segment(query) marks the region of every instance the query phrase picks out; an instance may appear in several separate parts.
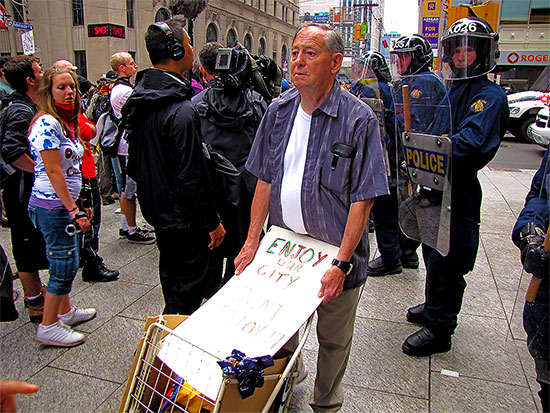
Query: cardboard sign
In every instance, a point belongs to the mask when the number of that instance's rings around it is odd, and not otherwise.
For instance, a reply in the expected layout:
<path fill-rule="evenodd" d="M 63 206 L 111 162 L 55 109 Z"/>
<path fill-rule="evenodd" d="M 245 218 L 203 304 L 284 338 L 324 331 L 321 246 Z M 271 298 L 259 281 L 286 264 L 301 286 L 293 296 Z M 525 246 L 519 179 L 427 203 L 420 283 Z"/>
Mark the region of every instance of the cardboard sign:
<path fill-rule="evenodd" d="M 174 330 L 175 337 L 167 336 L 158 356 L 177 374 L 206 396 L 215 401 L 222 379 L 221 369 L 216 362 L 230 356 L 233 348 L 243 352 L 249 357 L 274 355 L 297 331 L 316 309 L 323 299 L 316 297 L 321 287 L 320 281 L 338 251 L 338 247 L 277 227 L 271 227 L 263 239 L 252 263 L 238 276 L 234 276 L 219 292 Z"/>

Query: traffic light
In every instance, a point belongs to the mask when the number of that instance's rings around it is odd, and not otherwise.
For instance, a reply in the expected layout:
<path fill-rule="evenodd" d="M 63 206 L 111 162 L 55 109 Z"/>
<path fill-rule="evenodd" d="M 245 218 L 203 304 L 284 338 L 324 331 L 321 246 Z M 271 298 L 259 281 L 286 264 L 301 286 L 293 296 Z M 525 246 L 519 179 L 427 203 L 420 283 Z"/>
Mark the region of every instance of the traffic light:
<path fill-rule="evenodd" d="M 361 40 L 363 36 L 361 32 L 361 24 L 357 23 L 355 23 L 354 28 L 354 40 L 357 41 Z"/>

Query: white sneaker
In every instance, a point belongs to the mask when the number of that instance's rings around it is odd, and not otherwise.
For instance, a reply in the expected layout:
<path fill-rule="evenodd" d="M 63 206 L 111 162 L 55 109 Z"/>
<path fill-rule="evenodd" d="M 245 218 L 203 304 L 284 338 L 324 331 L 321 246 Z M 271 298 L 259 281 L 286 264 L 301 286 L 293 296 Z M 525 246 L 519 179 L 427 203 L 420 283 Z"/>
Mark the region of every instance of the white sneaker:
<path fill-rule="evenodd" d="M 72 330 L 69 326 L 65 325 L 60 321 L 49 326 L 38 325 L 36 336 L 36 342 L 47 345 L 65 347 L 70 347 L 78 345 L 84 342 L 86 338 L 84 334 Z"/>
<path fill-rule="evenodd" d="M 116 214 L 121 214 L 121 208 L 117 208 L 114 212 Z"/>
<path fill-rule="evenodd" d="M 80 309 L 73 305 L 70 311 L 64 315 L 58 316 L 59 320 L 63 322 L 66 325 L 72 327 L 90 320 L 96 316 L 97 312 L 96 308 Z"/>

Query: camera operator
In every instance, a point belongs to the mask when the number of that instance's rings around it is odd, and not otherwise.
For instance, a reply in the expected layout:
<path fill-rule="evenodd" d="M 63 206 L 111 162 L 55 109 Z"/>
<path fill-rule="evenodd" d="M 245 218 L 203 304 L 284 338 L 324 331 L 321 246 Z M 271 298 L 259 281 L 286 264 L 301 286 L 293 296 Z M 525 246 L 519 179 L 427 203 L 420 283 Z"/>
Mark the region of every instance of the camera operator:
<path fill-rule="evenodd" d="M 233 49 L 221 49 L 221 43 L 209 42 L 199 51 L 200 69 L 206 84 L 205 90 L 193 97 L 192 101 L 200 116 L 202 134 L 205 141 L 215 151 L 226 157 L 239 171 L 240 175 L 235 188 L 224 188 L 230 191 L 238 191 L 236 204 L 226 200 L 219 202 L 218 209 L 227 231 L 226 239 L 219 249 L 213 252 L 211 262 L 213 278 L 210 287 L 206 292 L 206 298 L 210 298 L 221 286 L 223 277 L 223 283 L 227 282 L 234 273 L 234 260 L 245 241 L 250 221 L 250 209 L 257 179 L 244 169 L 258 126 L 266 110 L 270 94 L 264 97 L 254 89 L 256 85 L 250 70 L 253 58 L 239 46 Z M 216 63 L 220 61 L 226 65 L 218 71 Z M 223 267 L 223 258 L 227 258 L 225 273 Z M 277 84 L 276 78 L 267 83 Z M 259 69 L 263 77 L 266 70 Z"/>

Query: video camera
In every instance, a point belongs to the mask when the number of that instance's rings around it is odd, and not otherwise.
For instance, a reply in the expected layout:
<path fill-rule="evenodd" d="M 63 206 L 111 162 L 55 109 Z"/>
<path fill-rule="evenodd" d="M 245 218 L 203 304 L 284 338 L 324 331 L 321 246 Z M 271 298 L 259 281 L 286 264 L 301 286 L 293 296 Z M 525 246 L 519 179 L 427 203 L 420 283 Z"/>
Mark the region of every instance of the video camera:
<path fill-rule="evenodd" d="M 215 69 L 218 73 L 216 80 L 217 85 L 232 90 L 241 90 L 247 87 L 251 87 L 263 96 L 266 100 L 270 100 L 280 94 L 281 88 L 282 70 L 273 60 L 265 56 L 251 55 L 249 51 L 238 42 L 234 48 L 219 48 L 217 56 Z"/>

